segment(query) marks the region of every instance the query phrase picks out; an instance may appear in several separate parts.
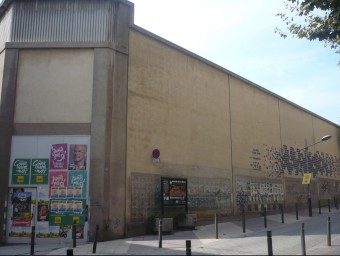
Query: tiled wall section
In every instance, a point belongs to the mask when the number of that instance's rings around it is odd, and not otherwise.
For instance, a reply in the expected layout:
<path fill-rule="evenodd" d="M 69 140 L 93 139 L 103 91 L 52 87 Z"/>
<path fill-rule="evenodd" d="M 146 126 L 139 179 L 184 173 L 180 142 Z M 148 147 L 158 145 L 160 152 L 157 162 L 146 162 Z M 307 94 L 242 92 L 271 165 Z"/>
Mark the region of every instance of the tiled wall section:
<path fill-rule="evenodd" d="M 207 211 L 211 210 L 216 211 L 220 214 L 227 215 L 231 213 L 231 184 L 229 179 L 217 178 L 213 178 L 187 177 L 188 181 L 188 211 Z M 131 212 L 131 221 L 134 222 L 144 221 L 149 217 L 160 213 L 161 211 L 160 197 L 161 183 L 161 176 L 157 175 L 137 173 L 132 173 L 131 178 L 132 203 Z"/>

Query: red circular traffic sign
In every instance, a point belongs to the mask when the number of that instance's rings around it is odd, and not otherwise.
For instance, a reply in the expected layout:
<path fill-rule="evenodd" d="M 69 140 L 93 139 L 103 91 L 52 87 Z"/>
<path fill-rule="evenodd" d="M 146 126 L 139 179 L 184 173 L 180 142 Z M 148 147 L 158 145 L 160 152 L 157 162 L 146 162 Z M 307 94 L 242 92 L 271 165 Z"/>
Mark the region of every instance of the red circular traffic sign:
<path fill-rule="evenodd" d="M 152 156 L 154 159 L 158 159 L 160 155 L 160 151 L 158 149 L 154 149 L 152 152 Z"/>

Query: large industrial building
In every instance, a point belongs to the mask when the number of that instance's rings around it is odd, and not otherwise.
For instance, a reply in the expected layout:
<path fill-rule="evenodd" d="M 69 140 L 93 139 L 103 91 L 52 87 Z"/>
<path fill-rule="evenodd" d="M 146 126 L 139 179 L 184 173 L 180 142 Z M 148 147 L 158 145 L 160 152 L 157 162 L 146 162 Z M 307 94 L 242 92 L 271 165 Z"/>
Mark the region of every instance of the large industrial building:
<path fill-rule="evenodd" d="M 37 242 L 58 242 L 70 239 L 71 225 L 77 224 L 77 238 L 92 241 L 97 224 L 100 228 L 101 239 L 112 239 L 146 233 L 149 217 L 165 215 L 175 208 L 195 215 L 199 219 L 209 218 L 216 214 L 220 216 L 238 216 L 242 207 L 248 212 L 258 212 L 264 207 L 270 212 L 282 204 L 287 208 L 297 205 L 307 208 L 308 191 L 312 205 L 316 207 L 318 201 L 340 197 L 340 127 L 333 123 L 279 96 L 244 78 L 154 34 L 134 24 L 134 4 L 124 0 L 1 0 L 0 5 L 0 203 L 1 242 L 22 243 L 29 241 L 33 225 L 36 230 Z M 325 135 L 331 135 L 330 139 L 320 142 Z"/>

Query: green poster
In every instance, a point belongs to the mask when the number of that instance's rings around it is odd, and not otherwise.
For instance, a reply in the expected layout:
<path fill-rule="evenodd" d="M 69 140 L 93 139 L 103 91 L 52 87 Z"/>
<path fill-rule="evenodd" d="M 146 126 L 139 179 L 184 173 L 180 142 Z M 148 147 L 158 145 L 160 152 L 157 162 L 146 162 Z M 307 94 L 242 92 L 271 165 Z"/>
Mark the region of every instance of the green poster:
<path fill-rule="evenodd" d="M 29 159 L 16 159 L 13 161 L 12 170 L 12 177 L 11 181 L 12 185 L 21 184 L 29 184 L 30 174 L 30 164 L 31 160 Z"/>
<path fill-rule="evenodd" d="M 68 186 L 70 187 L 79 188 L 81 192 L 80 196 L 74 193 L 74 198 L 86 198 L 87 180 L 87 171 L 69 171 L 68 180 Z"/>
<path fill-rule="evenodd" d="M 48 184 L 49 164 L 49 159 L 32 159 L 31 164 L 31 184 Z"/>
<path fill-rule="evenodd" d="M 86 199 L 74 199 L 70 200 L 68 199 L 63 200 L 59 199 L 51 199 L 49 207 L 49 226 L 62 225 L 60 226 L 71 225 L 75 222 L 78 224 L 84 224 L 86 215 Z"/>

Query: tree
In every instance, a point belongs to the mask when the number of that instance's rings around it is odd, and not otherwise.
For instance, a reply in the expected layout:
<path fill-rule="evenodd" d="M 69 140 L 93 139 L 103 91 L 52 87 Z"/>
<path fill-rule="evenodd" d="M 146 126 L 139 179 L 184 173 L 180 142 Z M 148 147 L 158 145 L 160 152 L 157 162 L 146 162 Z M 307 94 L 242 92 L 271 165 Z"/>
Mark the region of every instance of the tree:
<path fill-rule="evenodd" d="M 329 46 L 340 54 L 340 0 L 285 0 L 284 2 L 287 9 L 291 12 L 291 16 L 280 12 L 277 14 L 282 20 L 286 24 L 287 28 L 291 34 L 295 35 L 299 38 L 305 38 L 312 41 L 317 39 L 324 42 L 325 46 Z M 275 32 L 280 34 L 283 38 L 287 38 L 287 33 L 277 28 L 276 27 Z"/>

